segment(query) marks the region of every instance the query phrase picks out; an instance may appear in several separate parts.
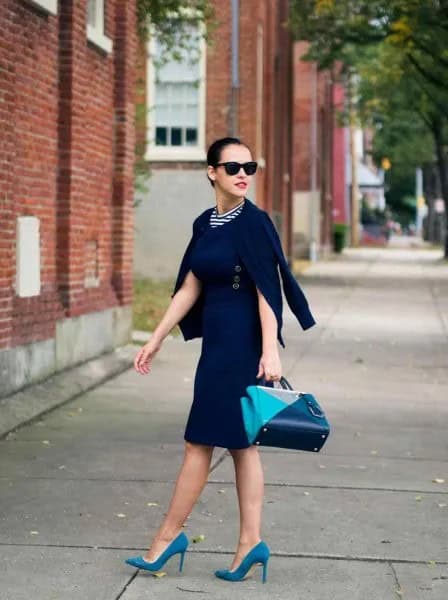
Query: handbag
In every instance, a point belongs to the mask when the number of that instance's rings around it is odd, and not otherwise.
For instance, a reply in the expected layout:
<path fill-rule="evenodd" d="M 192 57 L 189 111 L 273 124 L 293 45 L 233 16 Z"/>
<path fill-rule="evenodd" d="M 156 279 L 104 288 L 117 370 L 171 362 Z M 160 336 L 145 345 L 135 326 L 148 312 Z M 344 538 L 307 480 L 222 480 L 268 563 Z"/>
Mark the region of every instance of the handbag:
<path fill-rule="evenodd" d="M 324 412 L 312 394 L 296 392 L 283 376 L 280 380 L 281 388 L 270 387 L 263 385 L 253 385 L 246 388 L 246 396 L 241 397 L 241 405 L 244 425 L 248 440 L 250 444 L 316 452 L 320 450 L 328 438 L 330 431 L 330 427 Z"/>

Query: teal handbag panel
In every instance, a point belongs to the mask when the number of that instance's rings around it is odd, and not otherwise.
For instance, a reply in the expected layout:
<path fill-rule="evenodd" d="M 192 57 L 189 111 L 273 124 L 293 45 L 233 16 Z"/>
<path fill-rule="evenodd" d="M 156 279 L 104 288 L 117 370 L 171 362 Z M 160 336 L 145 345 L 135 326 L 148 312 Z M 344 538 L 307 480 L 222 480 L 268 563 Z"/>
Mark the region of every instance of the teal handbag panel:
<path fill-rule="evenodd" d="M 260 428 L 274 416 L 283 410 L 286 407 L 284 401 L 272 395 L 258 386 L 249 386 L 247 389 L 248 397 L 241 397 L 241 404 L 244 424 L 249 443 L 253 443 L 258 435 Z"/>

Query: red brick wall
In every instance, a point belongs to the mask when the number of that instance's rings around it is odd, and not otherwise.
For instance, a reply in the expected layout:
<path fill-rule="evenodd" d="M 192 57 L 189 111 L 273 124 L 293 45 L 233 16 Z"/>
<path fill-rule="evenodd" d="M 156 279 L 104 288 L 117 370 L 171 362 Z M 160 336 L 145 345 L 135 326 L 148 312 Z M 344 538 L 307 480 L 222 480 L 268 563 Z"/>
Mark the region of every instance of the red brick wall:
<path fill-rule="evenodd" d="M 134 168 L 136 138 L 135 131 L 135 73 L 137 49 L 135 1 L 122 0 L 116 3 L 115 28 L 115 51 L 114 104 L 115 114 L 113 196 L 112 225 L 112 282 L 116 296 L 121 305 L 130 304 L 132 300 L 132 287 L 133 275 L 132 271 L 133 253 L 133 224 Z"/>
<path fill-rule="evenodd" d="M 29 340 L 41 340 L 53 336 L 55 319 L 62 315 L 57 295 L 55 258 L 56 252 L 56 217 L 55 212 L 57 157 L 58 73 L 58 18 L 51 16 L 46 17 L 25 3 L 8 0 L 0 4 L 0 29 L 6 44 L 0 44 L 0 58 L 2 65 L 1 93 L 0 112 L 0 136 L 6 140 L 6 146 L 0 145 L 0 175 L 2 179 L 0 231 L 1 243 L 0 282 L 3 308 L 8 307 L 3 316 L 0 334 L 0 347 L 24 343 Z M 41 246 L 41 293 L 38 297 L 20 298 L 15 295 L 15 242 L 16 218 L 23 215 L 32 215 L 40 218 Z M 4 79 L 4 64 L 9 75 Z"/>
<path fill-rule="evenodd" d="M 334 221 L 338 223 L 344 223 L 349 222 L 351 216 L 346 214 L 345 196 L 346 192 L 345 158 L 346 154 L 346 137 L 345 128 L 339 126 L 335 120 L 333 152 L 333 192 L 334 214 Z M 333 101 L 336 111 L 343 109 L 345 101 L 345 93 L 342 84 L 335 84 L 333 92 Z"/>
<path fill-rule="evenodd" d="M 312 103 L 314 80 L 314 64 L 300 59 L 307 52 L 307 45 L 304 41 L 294 44 L 294 105 L 293 120 L 294 124 L 293 145 L 293 190 L 302 192 L 311 191 L 311 139 Z M 316 152 L 316 186 L 321 194 L 320 210 L 321 220 L 321 244 L 328 245 L 331 241 L 332 214 L 333 198 L 333 152 L 335 117 L 333 105 L 333 96 L 331 78 L 329 71 L 317 72 L 317 96 L 316 109 L 317 113 Z"/>
<path fill-rule="evenodd" d="M 9 347 L 54 337 L 56 319 L 99 310 L 130 301 L 132 226 L 131 214 L 133 145 L 134 87 L 132 76 L 135 51 L 134 1 L 106 0 L 106 34 L 114 39 L 115 49 L 109 56 L 86 41 L 86 0 L 59 2 L 59 16 L 47 15 L 25 2 L 4 0 L 0 5 L 0 29 L 5 43 L 0 44 L 0 67 L 2 74 L 0 89 L 0 252 L 0 347 Z M 18 298 L 14 292 L 16 218 L 23 215 L 33 215 L 40 219 L 41 245 L 41 294 L 31 298 Z M 100 287 L 85 288 L 84 276 L 97 259 Z M 97 243 L 99 257 L 94 256 Z"/>
<path fill-rule="evenodd" d="M 214 1 L 213 3 L 217 25 L 207 49 L 206 74 L 206 147 L 215 139 L 230 135 L 231 105 L 231 2 Z"/>
<path fill-rule="evenodd" d="M 301 56 L 306 52 L 307 47 L 306 43 L 301 42 L 295 44 L 294 51 L 294 125 L 293 148 L 294 163 L 293 176 L 293 189 L 296 191 L 305 191 L 310 190 L 311 186 L 310 176 L 311 154 L 311 133 L 310 129 L 311 119 L 311 96 L 312 74 L 312 64 L 301 60 Z"/>

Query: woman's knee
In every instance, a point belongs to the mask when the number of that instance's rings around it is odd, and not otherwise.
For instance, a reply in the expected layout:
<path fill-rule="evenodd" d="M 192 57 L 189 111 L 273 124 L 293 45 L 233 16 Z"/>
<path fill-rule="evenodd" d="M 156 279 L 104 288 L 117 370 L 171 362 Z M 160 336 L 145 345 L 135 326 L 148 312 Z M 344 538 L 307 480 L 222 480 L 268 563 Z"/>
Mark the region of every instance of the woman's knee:
<path fill-rule="evenodd" d="M 192 443 L 192 442 L 185 441 L 185 456 L 205 456 L 210 457 L 213 451 L 213 447 L 201 444 Z"/>
<path fill-rule="evenodd" d="M 228 449 L 228 451 L 231 455 L 234 460 L 239 460 L 256 455 L 258 455 L 258 447 L 254 445 L 252 445 L 247 448 L 239 449 Z"/>

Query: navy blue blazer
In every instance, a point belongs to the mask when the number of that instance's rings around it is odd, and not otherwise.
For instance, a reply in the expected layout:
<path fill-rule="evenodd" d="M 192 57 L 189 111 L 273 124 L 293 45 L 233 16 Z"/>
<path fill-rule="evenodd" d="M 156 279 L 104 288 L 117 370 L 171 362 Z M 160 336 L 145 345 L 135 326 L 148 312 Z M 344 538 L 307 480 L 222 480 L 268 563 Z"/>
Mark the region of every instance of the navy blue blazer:
<path fill-rule="evenodd" d="M 304 330 L 312 327 L 315 323 L 304 294 L 290 270 L 284 255 L 278 234 L 268 214 L 257 207 L 250 200 L 246 199 L 243 209 L 232 225 L 235 247 L 241 260 L 255 284 L 271 307 L 276 317 L 278 326 L 278 339 L 281 345 L 285 346 L 281 333 L 282 325 L 282 294 L 279 276 L 279 270 L 282 280 L 283 288 L 288 304 Z M 212 207 L 197 217 L 193 224 L 193 234 L 182 259 L 172 296 L 178 291 L 190 269 L 190 256 L 195 243 L 208 226 Z M 187 314 L 179 323 L 180 328 L 185 340 L 202 336 L 203 293 Z"/>

